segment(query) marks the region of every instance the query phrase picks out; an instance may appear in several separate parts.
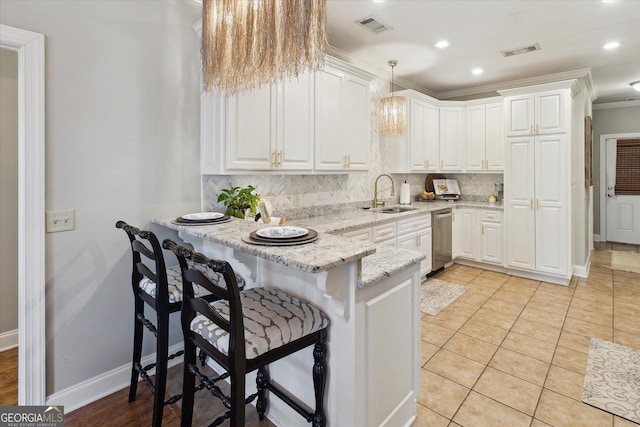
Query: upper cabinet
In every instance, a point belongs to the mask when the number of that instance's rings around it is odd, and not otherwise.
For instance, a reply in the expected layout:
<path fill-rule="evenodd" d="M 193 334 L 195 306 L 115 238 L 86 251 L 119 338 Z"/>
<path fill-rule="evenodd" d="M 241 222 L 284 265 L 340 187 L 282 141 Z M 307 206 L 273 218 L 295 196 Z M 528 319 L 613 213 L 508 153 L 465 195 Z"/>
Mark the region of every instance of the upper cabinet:
<path fill-rule="evenodd" d="M 564 109 L 566 94 L 561 90 L 552 90 L 539 93 L 509 96 L 505 103 L 506 111 L 507 120 L 507 137 L 518 136 L 544 135 L 549 134 L 564 133 L 566 130 L 566 119 Z"/>
<path fill-rule="evenodd" d="M 465 171 L 502 171 L 504 167 L 504 113 L 503 102 L 490 103 L 470 106 L 466 107 L 466 139 L 465 154 L 466 160 Z"/>
<path fill-rule="evenodd" d="M 333 60 L 322 71 L 314 74 L 305 73 L 298 77 L 228 97 L 217 94 L 203 94 L 201 100 L 201 174 L 246 174 L 258 171 L 267 172 L 308 174 L 316 172 L 348 172 L 368 169 L 370 160 L 370 111 L 369 86 L 372 76 L 355 73 L 352 69 L 335 65 L 338 61 Z"/>
<path fill-rule="evenodd" d="M 434 171 L 438 171 L 439 161 L 439 110 L 435 100 L 412 90 L 408 90 L 395 93 L 399 96 L 404 96 L 407 100 L 407 127 L 404 135 L 389 137 L 385 139 L 390 147 L 388 151 L 388 164 L 392 173 L 404 173 Z"/>
<path fill-rule="evenodd" d="M 372 78 L 351 72 L 342 68 L 326 65 L 323 70 L 318 72 L 315 77 L 315 171 L 347 172 L 362 170 L 368 170 L 370 159 L 370 95 L 369 86 Z"/>
<path fill-rule="evenodd" d="M 439 142 L 440 164 L 440 171 L 449 172 L 459 172 L 463 170 L 465 138 L 465 107 L 444 106 L 440 108 L 439 114 L 440 124 L 440 138 Z"/>

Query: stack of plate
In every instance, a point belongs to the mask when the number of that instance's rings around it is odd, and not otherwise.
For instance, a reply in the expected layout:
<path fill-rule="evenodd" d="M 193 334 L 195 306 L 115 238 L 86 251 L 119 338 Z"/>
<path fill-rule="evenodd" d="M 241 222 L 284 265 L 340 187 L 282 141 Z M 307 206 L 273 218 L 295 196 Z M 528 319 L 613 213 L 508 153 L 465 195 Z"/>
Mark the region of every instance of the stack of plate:
<path fill-rule="evenodd" d="M 305 228 L 289 226 L 277 226 L 275 227 L 267 227 L 258 229 L 243 237 L 243 241 L 253 244 L 271 246 L 278 246 L 297 245 L 309 243 L 318 239 L 318 233 L 314 230 Z"/>
<path fill-rule="evenodd" d="M 187 214 L 177 218 L 173 221 L 175 224 L 184 225 L 209 225 L 227 222 L 231 220 L 230 216 L 228 215 L 216 212 L 202 212 L 198 213 Z"/>

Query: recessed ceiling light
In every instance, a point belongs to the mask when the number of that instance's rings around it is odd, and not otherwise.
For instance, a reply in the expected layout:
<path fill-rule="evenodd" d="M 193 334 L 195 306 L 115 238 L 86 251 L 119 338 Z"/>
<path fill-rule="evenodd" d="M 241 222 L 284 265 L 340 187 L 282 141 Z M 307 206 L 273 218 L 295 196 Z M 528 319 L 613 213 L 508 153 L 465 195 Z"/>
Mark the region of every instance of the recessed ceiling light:
<path fill-rule="evenodd" d="M 475 75 L 479 75 L 483 73 L 484 70 L 481 68 L 475 68 L 471 70 L 471 73 Z"/>
<path fill-rule="evenodd" d="M 639 92 L 640 92 L 640 79 L 639 81 L 635 81 L 630 83 L 630 86 L 635 90 Z"/>
<path fill-rule="evenodd" d="M 452 44 L 450 41 L 443 39 L 433 43 L 432 46 L 436 48 L 443 49 L 448 47 Z"/>
<path fill-rule="evenodd" d="M 607 50 L 611 50 L 619 47 L 621 43 L 617 41 L 611 41 L 613 42 L 609 42 L 604 45 L 603 48 Z"/>

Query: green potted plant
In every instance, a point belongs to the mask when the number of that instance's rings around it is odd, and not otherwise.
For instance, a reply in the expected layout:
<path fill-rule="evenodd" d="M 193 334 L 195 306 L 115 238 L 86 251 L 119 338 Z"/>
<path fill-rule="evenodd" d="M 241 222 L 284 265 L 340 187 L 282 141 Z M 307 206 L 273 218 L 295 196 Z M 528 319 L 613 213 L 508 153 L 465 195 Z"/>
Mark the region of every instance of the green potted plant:
<path fill-rule="evenodd" d="M 223 189 L 218 197 L 217 202 L 222 202 L 225 206 L 227 208 L 225 213 L 228 215 L 243 219 L 245 218 L 245 212 L 248 208 L 254 215 L 257 211 L 258 204 L 261 198 L 259 194 L 254 194 L 255 187 L 251 185 L 245 187 L 232 187 L 228 189 Z"/>

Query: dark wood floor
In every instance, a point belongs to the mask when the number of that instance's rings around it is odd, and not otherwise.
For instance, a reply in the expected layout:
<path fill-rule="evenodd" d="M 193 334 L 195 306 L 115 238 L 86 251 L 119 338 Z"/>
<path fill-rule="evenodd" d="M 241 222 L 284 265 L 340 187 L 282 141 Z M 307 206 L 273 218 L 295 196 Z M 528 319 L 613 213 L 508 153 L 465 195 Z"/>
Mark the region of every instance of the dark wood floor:
<path fill-rule="evenodd" d="M 0 406 L 12 406 L 17 405 L 18 399 L 18 347 L 12 349 L 0 352 Z"/>
<path fill-rule="evenodd" d="M 82 426 L 93 427 L 98 425 L 119 426 L 150 426 L 152 417 L 153 395 L 145 384 L 141 382 L 138 386 L 138 393 L 137 398 L 134 402 L 128 403 L 128 387 L 84 407 L 67 414 L 65 418 L 65 425 L 69 427 Z M 18 348 L 0 352 L 0 406 L 10 406 L 17 405 L 18 391 Z M 223 412 L 223 407 L 219 400 L 203 390 L 197 393 L 194 411 L 193 427 L 207 426 Z M 182 377 L 182 363 L 170 369 L 166 392 L 172 394 L 181 393 Z M 163 426 L 180 426 L 181 402 L 164 407 Z M 272 427 L 275 425 L 268 421 L 259 421 L 254 406 L 249 404 L 246 409 L 246 426 L 257 427 Z M 227 421 L 223 426 L 230 425 Z"/>
<path fill-rule="evenodd" d="M 150 426 L 152 417 L 153 395 L 144 383 L 139 383 L 137 399 L 133 402 L 128 403 L 128 388 L 119 391 L 82 408 L 75 410 L 65 416 L 65 427 L 106 425 L 115 426 Z M 197 393 L 194 410 L 194 427 L 207 426 L 223 412 L 223 407 L 219 400 L 203 390 Z M 182 363 L 170 369 L 167 385 L 167 394 L 181 393 L 182 377 Z M 163 417 L 163 426 L 180 426 L 181 401 L 165 407 Z M 259 421 L 254 405 L 248 405 L 246 409 L 246 426 L 257 427 L 271 427 L 275 425 L 268 421 Z M 230 426 L 227 420 L 222 426 Z"/>

